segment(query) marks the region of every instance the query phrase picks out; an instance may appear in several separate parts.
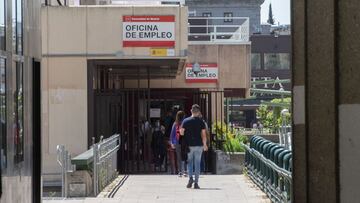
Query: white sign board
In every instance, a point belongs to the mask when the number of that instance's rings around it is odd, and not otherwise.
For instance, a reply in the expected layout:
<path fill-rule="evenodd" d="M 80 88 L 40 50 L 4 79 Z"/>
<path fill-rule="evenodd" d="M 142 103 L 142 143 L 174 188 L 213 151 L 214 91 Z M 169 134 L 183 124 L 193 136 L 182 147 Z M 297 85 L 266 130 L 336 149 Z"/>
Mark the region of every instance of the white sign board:
<path fill-rule="evenodd" d="M 161 116 L 161 109 L 159 108 L 150 108 L 150 118 L 160 118 Z"/>
<path fill-rule="evenodd" d="M 200 67 L 201 71 L 197 74 L 195 74 L 192 70 L 192 68 L 193 64 L 187 64 L 186 69 L 186 82 L 189 83 L 216 83 L 218 80 L 218 67 L 216 63 L 212 63 L 214 64 L 200 64 Z"/>
<path fill-rule="evenodd" d="M 175 16 L 123 16 L 123 47 L 175 47 Z"/>

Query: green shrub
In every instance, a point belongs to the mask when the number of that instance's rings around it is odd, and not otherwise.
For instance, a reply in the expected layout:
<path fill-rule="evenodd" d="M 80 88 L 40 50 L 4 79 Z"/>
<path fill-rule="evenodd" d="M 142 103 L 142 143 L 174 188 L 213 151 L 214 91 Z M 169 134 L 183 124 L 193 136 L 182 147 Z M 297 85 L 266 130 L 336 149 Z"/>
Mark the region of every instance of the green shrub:
<path fill-rule="evenodd" d="M 256 114 L 262 124 L 263 124 L 264 128 L 267 128 L 272 129 L 272 132 L 275 133 L 280 129 L 283 121 L 283 119 L 281 115 L 281 111 L 284 107 L 274 106 L 270 106 L 262 104 L 261 104 L 256 111 Z M 283 100 L 279 99 L 275 99 L 271 100 L 271 103 L 278 104 L 286 105 L 290 106 L 291 104 L 291 98 L 284 98 Z M 287 124 L 291 123 L 291 114 L 287 113 L 285 117 L 286 121 Z"/>
<path fill-rule="evenodd" d="M 218 122 L 217 124 L 213 125 L 213 132 L 215 133 L 216 139 L 217 140 L 222 140 L 223 144 L 222 149 L 226 152 L 244 152 L 245 150 L 243 146 L 242 147 L 242 143 L 247 143 L 247 137 L 243 135 L 238 131 L 237 130 L 233 130 L 224 123 L 222 123 Z"/>

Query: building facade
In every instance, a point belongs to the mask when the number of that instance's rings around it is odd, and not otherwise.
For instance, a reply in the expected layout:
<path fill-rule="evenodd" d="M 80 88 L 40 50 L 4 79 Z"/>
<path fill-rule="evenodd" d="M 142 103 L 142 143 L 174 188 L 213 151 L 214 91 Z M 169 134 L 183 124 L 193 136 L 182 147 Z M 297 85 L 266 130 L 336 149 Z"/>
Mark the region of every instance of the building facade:
<path fill-rule="evenodd" d="M 25 1 L 19 0 L 0 0 L 0 98 L 0 103 L 1 107 L 0 114 L 1 124 L 0 128 L 1 138 L 1 193 L 0 202 L 12 202 L 16 203 L 39 202 L 40 198 L 41 155 L 40 150 L 40 124 L 39 120 L 34 118 L 40 116 L 40 86 L 37 86 L 40 79 L 40 60 L 41 56 L 40 23 L 40 1 L 34 0 Z"/>
<path fill-rule="evenodd" d="M 263 0 L 225 0 L 221 1 L 211 0 L 186 0 L 185 3 L 189 9 L 189 16 L 208 17 L 226 17 L 218 22 L 222 25 L 230 25 L 235 24 L 237 20 L 231 17 L 246 17 L 250 19 L 250 33 L 257 33 L 261 32 L 260 15 L 261 4 L 265 1 Z"/>
<path fill-rule="evenodd" d="M 87 150 L 92 144 L 93 138 L 97 142 L 101 136 L 107 137 L 115 133 L 120 133 L 125 144 L 120 149 L 121 162 L 117 169 L 125 173 L 137 173 L 148 172 L 146 154 L 140 131 L 140 123 L 146 120 L 154 124 L 156 120 L 162 121 L 168 112 L 177 109 L 185 110 L 189 116 L 191 104 L 196 103 L 201 104 L 204 116 L 210 123 L 216 120 L 224 120 L 225 116 L 223 102 L 226 97 L 245 97 L 249 96 L 250 78 L 250 44 L 248 40 L 229 45 L 220 40 L 206 41 L 189 40 L 188 31 L 188 10 L 186 6 L 176 5 L 138 5 L 134 6 L 108 5 L 110 6 L 43 7 L 41 12 L 42 20 L 42 92 L 43 96 L 42 101 L 43 162 L 44 174 L 54 174 L 60 170 L 56 160 L 56 146 L 62 144 L 75 156 Z M 192 72 L 194 64 L 199 64 L 202 70 L 198 73 Z M 192 37 L 210 35 L 205 32 L 193 33 Z M 49 181 L 58 177 L 45 176 Z M 228 77 L 232 74 L 240 75 L 241 77 Z"/>

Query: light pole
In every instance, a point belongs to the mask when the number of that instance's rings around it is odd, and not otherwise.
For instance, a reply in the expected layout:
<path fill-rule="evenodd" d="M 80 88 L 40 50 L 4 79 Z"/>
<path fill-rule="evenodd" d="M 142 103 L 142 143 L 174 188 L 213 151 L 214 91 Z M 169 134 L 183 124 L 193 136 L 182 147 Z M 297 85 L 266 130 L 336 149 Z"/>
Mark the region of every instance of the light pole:
<path fill-rule="evenodd" d="M 282 122 L 281 133 L 280 138 L 281 136 L 280 140 L 280 144 L 283 144 L 287 150 L 289 147 L 289 141 L 287 135 L 287 129 L 286 131 L 287 125 L 286 120 L 286 116 L 289 112 L 289 110 L 287 109 L 283 109 L 281 112 Z"/>

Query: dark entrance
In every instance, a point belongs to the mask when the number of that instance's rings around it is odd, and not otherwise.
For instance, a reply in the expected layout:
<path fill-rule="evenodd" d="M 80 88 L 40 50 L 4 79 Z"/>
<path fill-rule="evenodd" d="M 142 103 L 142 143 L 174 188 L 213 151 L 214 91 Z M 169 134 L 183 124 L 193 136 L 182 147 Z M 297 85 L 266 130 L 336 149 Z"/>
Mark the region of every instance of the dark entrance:
<path fill-rule="evenodd" d="M 211 122 L 213 115 L 211 102 L 216 94 L 221 96 L 221 92 L 202 92 L 196 89 L 190 89 L 186 90 L 178 89 L 171 89 L 167 90 L 161 89 L 123 89 L 121 90 L 106 92 L 94 91 L 94 101 L 93 118 L 94 122 L 91 128 L 94 132 L 93 137 L 89 137 L 89 140 L 95 139 L 96 142 L 101 139 L 101 135 L 105 138 L 116 133 L 120 133 L 122 142 L 119 154 L 118 168 L 121 173 L 139 173 L 164 172 L 168 171 L 167 143 L 168 137 L 166 132 L 164 138 L 164 145 L 165 153 L 162 167 L 156 168 L 153 163 L 153 150 L 152 137 L 152 133 L 144 133 L 144 128 L 147 122 L 154 128 L 156 120 L 159 120 L 162 125 L 166 127 L 165 118 L 169 112 L 173 115 L 179 110 L 183 110 L 190 116 L 190 108 L 192 104 L 197 103 L 201 105 L 202 111 L 204 118 L 208 123 L 211 134 Z M 205 154 L 205 171 L 211 171 L 210 164 L 210 158 Z M 159 115 L 155 115 L 151 110 L 158 109 Z M 213 142 L 210 141 L 210 149 Z M 208 138 L 212 140 L 212 136 Z"/>
<path fill-rule="evenodd" d="M 224 91 L 204 91 L 196 88 L 188 89 L 166 88 L 161 89 L 149 88 L 140 88 L 146 79 L 150 88 L 150 80 L 154 78 L 167 78 L 163 67 L 161 71 L 151 73 L 150 68 L 138 68 L 134 70 L 125 71 L 123 67 L 118 69 L 103 66 L 103 65 L 90 64 L 88 71 L 89 75 L 88 84 L 89 89 L 88 108 L 88 124 L 89 128 L 88 133 L 88 143 L 90 147 L 94 141 L 97 142 L 102 138 L 106 138 L 118 132 L 121 136 L 121 147 L 119 151 L 118 170 L 122 173 L 143 173 L 168 172 L 168 163 L 167 150 L 168 136 L 165 129 L 163 148 L 165 151 L 161 167 L 155 167 L 154 162 L 154 149 L 157 149 L 153 142 L 152 132 L 144 131 L 145 127 L 151 125 L 153 132 L 156 121 L 160 121 L 162 125 L 166 126 L 165 117 L 170 114 L 174 117 L 177 110 L 184 110 L 189 117 L 190 115 L 191 104 L 198 103 L 202 109 L 203 118 L 207 121 L 209 129 L 209 146 L 211 151 L 215 137 L 212 131 L 212 125 L 222 120 L 226 119 L 224 113 Z M 204 171 L 211 172 L 211 160 L 209 154 L 204 154 Z M 125 80 L 132 80 L 132 84 L 137 84 L 139 88 L 127 88 L 125 84 Z"/>

